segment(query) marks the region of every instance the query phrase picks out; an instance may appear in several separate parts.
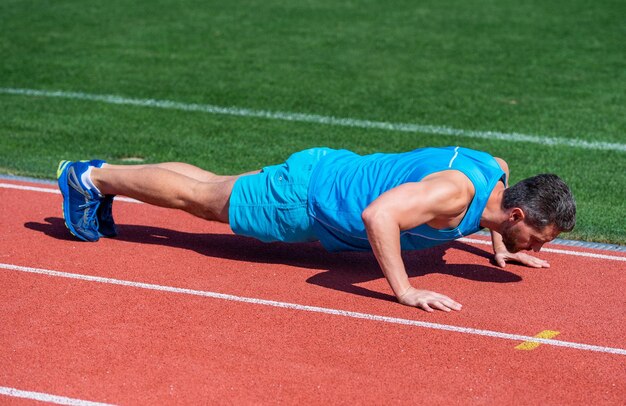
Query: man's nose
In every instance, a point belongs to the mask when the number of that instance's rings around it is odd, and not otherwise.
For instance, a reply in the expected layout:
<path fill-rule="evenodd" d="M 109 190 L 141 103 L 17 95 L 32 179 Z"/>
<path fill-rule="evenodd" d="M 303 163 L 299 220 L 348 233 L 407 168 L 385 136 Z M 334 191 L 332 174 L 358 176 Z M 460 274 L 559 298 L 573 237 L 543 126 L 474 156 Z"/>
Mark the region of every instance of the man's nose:
<path fill-rule="evenodd" d="M 534 252 L 539 252 L 542 247 L 545 244 L 543 243 L 535 243 L 537 244 L 533 244 L 532 247 L 531 247 Z"/>

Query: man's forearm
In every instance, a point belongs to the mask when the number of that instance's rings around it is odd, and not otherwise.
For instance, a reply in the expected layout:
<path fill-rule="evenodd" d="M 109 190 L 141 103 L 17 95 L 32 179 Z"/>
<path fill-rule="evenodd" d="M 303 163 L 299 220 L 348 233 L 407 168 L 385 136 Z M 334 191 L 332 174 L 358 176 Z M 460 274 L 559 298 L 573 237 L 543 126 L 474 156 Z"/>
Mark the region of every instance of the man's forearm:
<path fill-rule="evenodd" d="M 375 215 L 362 215 L 372 249 L 385 276 L 399 302 L 405 305 L 419 307 L 431 313 L 435 309 L 446 311 L 460 310 L 462 306 L 447 296 L 434 292 L 416 289 L 410 284 L 401 255 L 400 226 L 382 213 Z"/>
<path fill-rule="evenodd" d="M 503 238 L 501 234 L 494 230 L 490 230 L 491 234 L 492 244 L 494 252 L 495 253 L 504 252 L 508 252 L 503 242 Z"/>
<path fill-rule="evenodd" d="M 384 214 L 364 220 L 371 247 L 381 269 L 392 289 L 395 295 L 399 298 L 411 287 L 401 255 L 400 236 L 400 230 L 398 225 L 384 218 Z"/>

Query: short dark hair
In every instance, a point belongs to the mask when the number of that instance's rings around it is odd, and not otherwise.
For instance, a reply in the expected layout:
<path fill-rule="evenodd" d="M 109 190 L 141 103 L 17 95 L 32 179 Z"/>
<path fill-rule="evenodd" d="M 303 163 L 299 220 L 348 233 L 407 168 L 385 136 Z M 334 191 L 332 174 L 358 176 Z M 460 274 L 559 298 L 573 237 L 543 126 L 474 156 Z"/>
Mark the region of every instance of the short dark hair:
<path fill-rule="evenodd" d="M 505 189 L 502 204 L 504 209 L 519 207 L 524 211 L 527 223 L 536 229 L 540 230 L 549 225 L 553 225 L 560 231 L 570 231 L 575 227 L 576 204 L 570 189 L 564 181 L 554 174 L 541 174 L 523 180 L 511 187 Z"/>

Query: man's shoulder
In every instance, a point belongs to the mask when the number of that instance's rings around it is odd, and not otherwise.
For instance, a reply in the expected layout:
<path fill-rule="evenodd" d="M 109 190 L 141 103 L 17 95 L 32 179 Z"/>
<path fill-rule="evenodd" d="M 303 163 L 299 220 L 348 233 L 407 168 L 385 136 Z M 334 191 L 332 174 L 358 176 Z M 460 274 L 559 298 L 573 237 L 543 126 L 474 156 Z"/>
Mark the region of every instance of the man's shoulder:
<path fill-rule="evenodd" d="M 470 191 L 473 193 L 474 189 L 474 185 L 468 176 L 462 171 L 455 169 L 447 169 L 441 171 L 435 172 L 423 178 L 422 181 L 433 182 L 439 187 L 444 188 L 451 193 L 457 193 L 466 191 Z"/>
<path fill-rule="evenodd" d="M 424 178 L 421 182 L 428 183 L 428 190 L 435 195 L 441 209 L 446 212 L 454 213 L 463 210 L 469 206 L 475 194 L 475 187 L 471 180 L 463 172 L 456 170 L 446 170 L 444 171 L 436 172 Z"/>

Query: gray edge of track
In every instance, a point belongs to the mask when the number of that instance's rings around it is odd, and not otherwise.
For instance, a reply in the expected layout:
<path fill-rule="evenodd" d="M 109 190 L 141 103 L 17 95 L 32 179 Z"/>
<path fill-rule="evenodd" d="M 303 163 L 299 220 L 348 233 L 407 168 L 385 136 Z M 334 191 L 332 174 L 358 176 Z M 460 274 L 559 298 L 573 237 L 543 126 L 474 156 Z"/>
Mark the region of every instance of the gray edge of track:
<path fill-rule="evenodd" d="M 552 241 L 553 244 L 575 247 L 587 248 L 621 252 L 626 252 L 626 246 L 611 244 L 592 242 L 581 241 L 561 239 L 558 238 Z M 0 179 L 30 182 L 51 185 L 56 185 L 56 181 L 47 180 L 27 177 L 0 174 Z M 489 236 L 489 231 L 481 231 L 474 234 Z"/>

